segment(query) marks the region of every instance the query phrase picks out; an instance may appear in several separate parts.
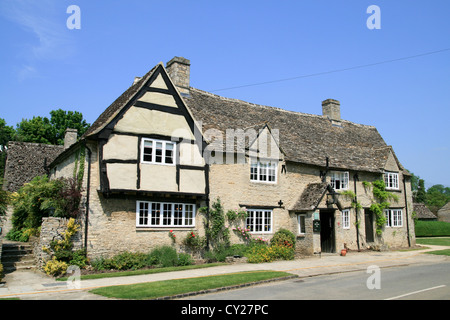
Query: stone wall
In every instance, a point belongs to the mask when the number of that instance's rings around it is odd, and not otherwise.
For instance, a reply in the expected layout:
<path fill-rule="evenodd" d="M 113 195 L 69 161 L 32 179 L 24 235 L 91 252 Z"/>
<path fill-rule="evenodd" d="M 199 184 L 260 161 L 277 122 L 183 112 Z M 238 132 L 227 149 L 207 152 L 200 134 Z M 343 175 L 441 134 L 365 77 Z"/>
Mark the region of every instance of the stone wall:
<path fill-rule="evenodd" d="M 42 221 L 40 237 L 32 240 L 34 247 L 33 251 L 37 268 L 42 269 L 47 261 L 51 259 L 51 257 L 48 253 L 43 250 L 43 247 L 50 248 L 50 243 L 54 240 L 59 240 L 64 238 L 62 236 L 67 229 L 67 224 L 69 219 L 64 218 L 48 217 L 42 219 Z M 83 248 L 83 238 L 81 228 L 72 238 L 73 246 L 74 250 Z M 77 222 L 78 224 L 82 223 Z"/>

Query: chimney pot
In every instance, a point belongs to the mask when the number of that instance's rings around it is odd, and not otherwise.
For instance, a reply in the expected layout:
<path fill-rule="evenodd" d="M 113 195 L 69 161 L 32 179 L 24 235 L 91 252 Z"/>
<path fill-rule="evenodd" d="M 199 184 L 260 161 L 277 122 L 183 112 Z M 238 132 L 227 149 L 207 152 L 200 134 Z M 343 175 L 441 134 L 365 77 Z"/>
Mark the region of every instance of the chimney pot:
<path fill-rule="evenodd" d="M 190 60 L 182 57 L 175 57 L 166 63 L 166 69 L 171 79 L 182 95 L 189 95 L 190 81 Z"/>

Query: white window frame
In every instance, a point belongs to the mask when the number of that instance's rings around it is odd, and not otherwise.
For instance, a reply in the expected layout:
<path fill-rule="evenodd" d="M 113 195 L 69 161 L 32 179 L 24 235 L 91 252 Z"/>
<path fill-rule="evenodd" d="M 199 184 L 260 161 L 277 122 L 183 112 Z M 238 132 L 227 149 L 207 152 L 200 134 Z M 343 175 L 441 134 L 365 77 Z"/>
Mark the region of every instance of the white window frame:
<path fill-rule="evenodd" d="M 250 181 L 255 182 L 259 182 L 276 184 L 277 182 L 278 160 L 265 160 L 261 159 L 251 158 L 250 161 Z"/>
<path fill-rule="evenodd" d="M 384 180 L 386 188 L 386 189 L 395 190 L 399 190 L 399 174 L 396 172 L 385 172 L 384 175 Z"/>
<path fill-rule="evenodd" d="M 173 166 L 176 164 L 176 142 L 170 141 L 162 140 L 147 138 L 142 138 L 141 143 L 141 158 L 139 162 L 149 164 L 166 165 Z M 146 142 L 152 142 L 152 149 L 151 160 L 144 160 L 145 155 L 144 152 Z M 161 158 L 161 162 L 156 162 L 156 145 L 161 142 L 161 147 L 162 153 Z M 168 150 L 168 145 L 172 145 L 172 163 L 166 163 L 166 153 Z"/>
<path fill-rule="evenodd" d="M 307 215 L 305 214 L 299 214 L 297 215 L 298 227 L 298 234 L 301 235 L 305 235 L 306 233 L 306 219 Z M 302 221 L 303 219 L 303 223 Z"/>
<path fill-rule="evenodd" d="M 136 227 L 195 227 L 196 205 L 191 203 L 165 202 L 137 201 L 136 204 Z"/>
<path fill-rule="evenodd" d="M 346 209 L 342 210 L 342 225 L 343 229 L 350 229 L 350 209 Z"/>
<path fill-rule="evenodd" d="M 334 190 L 348 190 L 349 186 L 349 172 L 347 171 L 332 171 L 330 174 L 331 182 L 331 186 L 332 186 Z M 339 181 L 339 185 L 338 187 L 336 181 Z"/>
<path fill-rule="evenodd" d="M 245 228 L 248 229 L 250 233 L 258 233 L 256 234 L 264 233 L 268 234 L 273 232 L 273 210 L 261 209 L 247 209 L 247 217 L 245 223 Z"/>
<path fill-rule="evenodd" d="M 384 212 L 385 212 L 386 220 L 386 227 L 403 227 L 403 210 L 401 209 L 385 209 Z"/>

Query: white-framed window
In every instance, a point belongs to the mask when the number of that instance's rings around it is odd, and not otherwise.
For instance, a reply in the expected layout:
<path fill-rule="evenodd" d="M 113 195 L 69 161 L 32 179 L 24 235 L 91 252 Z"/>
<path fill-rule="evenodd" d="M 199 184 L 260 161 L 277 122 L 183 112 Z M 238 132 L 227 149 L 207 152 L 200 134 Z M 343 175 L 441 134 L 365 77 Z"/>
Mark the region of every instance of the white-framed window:
<path fill-rule="evenodd" d="M 272 210 L 251 209 L 247 209 L 246 228 L 252 233 L 272 233 Z"/>
<path fill-rule="evenodd" d="M 344 209 L 342 212 L 342 225 L 343 229 L 350 229 L 350 210 L 348 209 Z"/>
<path fill-rule="evenodd" d="M 277 177 L 277 161 L 269 160 L 263 160 L 251 159 L 250 172 L 250 180 L 256 182 L 263 182 L 276 183 Z"/>
<path fill-rule="evenodd" d="M 141 163 L 163 164 L 168 165 L 175 165 L 175 158 L 176 144 L 175 142 L 160 140 L 145 138 L 143 138 L 141 144 Z"/>
<path fill-rule="evenodd" d="M 195 226 L 195 204 L 175 203 L 152 202 L 144 201 L 137 201 L 136 218 L 136 227 L 191 227 Z"/>
<path fill-rule="evenodd" d="M 298 214 L 297 218 L 298 220 L 298 232 L 301 236 L 302 235 L 306 234 L 306 214 Z"/>
<path fill-rule="evenodd" d="M 402 209 L 387 209 L 385 210 L 386 222 L 386 226 L 389 227 L 402 227 L 403 225 L 403 220 Z"/>
<path fill-rule="evenodd" d="M 384 178 L 386 189 L 399 189 L 399 180 L 398 173 L 392 172 L 385 172 L 384 177 Z"/>
<path fill-rule="evenodd" d="M 330 173 L 331 181 L 331 186 L 332 186 L 334 190 L 346 190 L 348 189 L 349 181 L 349 172 L 347 171 L 343 172 L 339 171 L 334 171 Z"/>

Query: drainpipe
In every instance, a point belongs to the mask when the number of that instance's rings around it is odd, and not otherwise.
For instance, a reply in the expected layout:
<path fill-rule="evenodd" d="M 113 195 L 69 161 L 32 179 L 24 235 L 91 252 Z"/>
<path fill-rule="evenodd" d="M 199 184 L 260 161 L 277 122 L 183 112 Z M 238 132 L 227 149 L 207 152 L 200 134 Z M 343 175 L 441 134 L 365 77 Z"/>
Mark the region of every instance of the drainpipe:
<path fill-rule="evenodd" d="M 356 214 L 355 213 L 356 224 L 355 222 L 356 228 L 357 242 L 358 252 L 360 252 L 359 232 L 358 211 L 358 207 L 356 206 L 355 206 L 355 210 Z M 356 172 L 354 175 L 354 187 L 355 198 L 354 200 L 356 205 L 357 203 L 357 187 L 358 175 Z"/>
<path fill-rule="evenodd" d="M 92 151 L 87 146 L 85 142 L 85 147 L 88 151 L 88 168 L 87 185 L 86 192 L 87 192 L 86 196 L 86 200 L 85 227 L 85 232 L 84 247 L 86 250 L 86 254 L 87 256 L 88 238 L 88 221 L 89 211 L 90 191 L 90 187 L 91 167 L 91 161 Z"/>
<path fill-rule="evenodd" d="M 406 183 L 404 175 L 403 178 L 403 182 L 404 192 L 405 204 L 406 218 L 407 232 L 408 246 L 411 247 L 410 233 L 409 226 L 408 209 L 408 204 L 406 190 Z"/>

